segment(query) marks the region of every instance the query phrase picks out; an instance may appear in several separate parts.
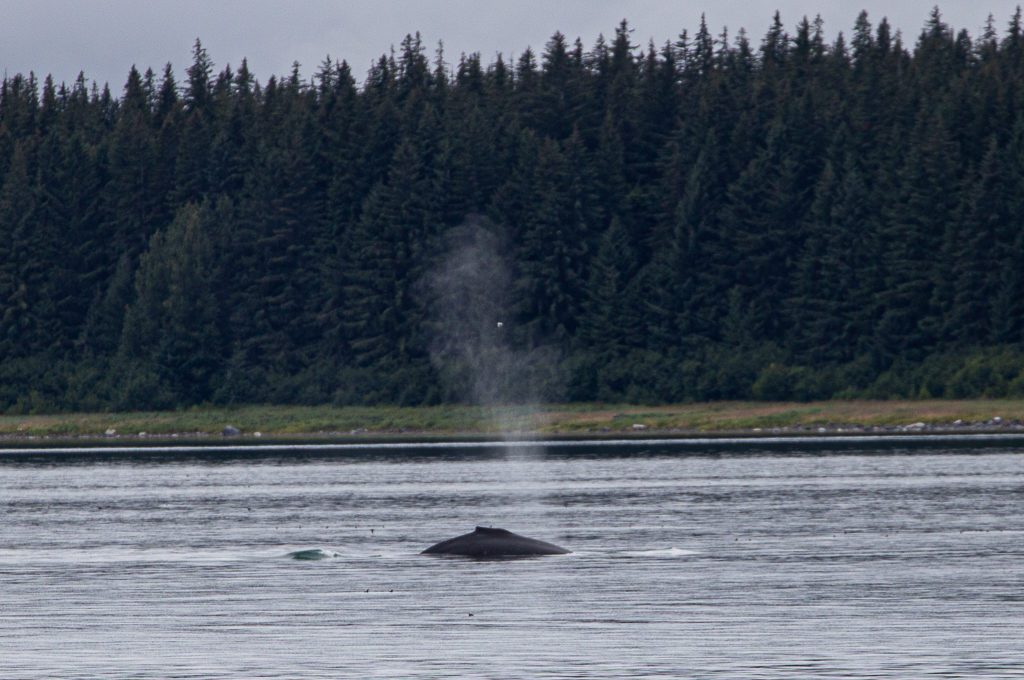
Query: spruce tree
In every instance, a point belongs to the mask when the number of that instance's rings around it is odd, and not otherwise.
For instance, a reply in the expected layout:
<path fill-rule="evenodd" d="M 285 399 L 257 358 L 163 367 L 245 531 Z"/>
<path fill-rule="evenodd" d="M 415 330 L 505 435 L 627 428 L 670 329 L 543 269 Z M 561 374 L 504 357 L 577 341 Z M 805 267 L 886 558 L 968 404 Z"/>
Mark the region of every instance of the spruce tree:
<path fill-rule="evenodd" d="M 223 343 L 217 318 L 222 312 L 215 287 L 217 264 L 208 209 L 191 204 L 180 209 L 168 229 L 156 233 L 150 240 L 148 251 L 141 258 L 135 278 L 135 296 L 126 313 L 119 352 L 130 373 L 152 375 L 155 381 L 154 406 L 200 403 L 209 399 L 222 361 Z"/>

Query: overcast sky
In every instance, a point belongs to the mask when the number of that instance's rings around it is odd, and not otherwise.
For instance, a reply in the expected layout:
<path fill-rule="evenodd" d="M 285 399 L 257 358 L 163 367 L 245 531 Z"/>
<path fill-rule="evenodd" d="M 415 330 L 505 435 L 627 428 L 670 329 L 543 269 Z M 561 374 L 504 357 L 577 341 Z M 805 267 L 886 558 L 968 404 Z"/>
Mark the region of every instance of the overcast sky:
<path fill-rule="evenodd" d="M 438 40 L 444 40 L 447 61 L 456 62 L 460 53 L 480 52 L 487 63 L 499 52 L 518 55 L 529 45 L 539 51 L 556 29 L 591 48 L 599 33 L 610 35 L 623 17 L 634 27 L 634 45 L 673 39 L 686 27 L 692 33 L 704 11 L 715 34 L 728 25 L 731 35 L 743 26 L 758 43 L 777 8 L 790 30 L 802 16 L 822 15 L 830 37 L 842 29 L 847 35 L 860 9 L 866 9 L 874 24 L 885 16 L 913 42 L 924 23 L 935 0 L 619 0 L 444 0 L 167 0 L 0 0 L 0 68 L 8 75 L 33 71 L 41 77 L 50 72 L 58 81 L 72 81 L 81 69 L 88 78 L 107 83 L 119 95 L 131 64 L 159 72 L 170 61 L 179 80 L 190 63 L 193 40 L 199 37 L 219 69 L 228 63 L 235 67 L 245 56 L 261 83 L 273 74 L 289 73 L 292 62 L 299 61 L 307 78 L 326 55 L 349 62 L 360 79 L 377 56 L 399 43 L 405 34 L 420 31 L 431 54 Z M 947 23 L 977 35 L 990 12 L 1002 33 L 1019 0 L 947 0 L 940 5 Z"/>

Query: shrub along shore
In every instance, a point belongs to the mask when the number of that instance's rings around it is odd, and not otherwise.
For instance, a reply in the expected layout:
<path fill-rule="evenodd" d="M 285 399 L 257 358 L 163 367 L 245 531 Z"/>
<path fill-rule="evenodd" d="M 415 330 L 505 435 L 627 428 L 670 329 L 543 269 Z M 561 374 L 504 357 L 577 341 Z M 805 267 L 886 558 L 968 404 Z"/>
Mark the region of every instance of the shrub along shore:
<path fill-rule="evenodd" d="M 195 408 L 171 411 L 0 416 L 0 439 L 13 442 L 43 439 L 140 439 L 172 437 L 226 439 L 225 428 L 237 428 L 237 439 L 277 438 L 370 439 L 458 439 L 513 433 L 525 436 L 572 436 L 587 437 L 664 435 L 681 437 L 732 434 L 767 436 L 774 434 L 854 434 L 858 433 L 952 431 L 961 432 L 1024 431 L 1024 400 L 858 401 L 790 402 L 723 402 L 654 406 L 607 404 L 556 404 L 525 406 L 351 407 L 260 406 Z"/>

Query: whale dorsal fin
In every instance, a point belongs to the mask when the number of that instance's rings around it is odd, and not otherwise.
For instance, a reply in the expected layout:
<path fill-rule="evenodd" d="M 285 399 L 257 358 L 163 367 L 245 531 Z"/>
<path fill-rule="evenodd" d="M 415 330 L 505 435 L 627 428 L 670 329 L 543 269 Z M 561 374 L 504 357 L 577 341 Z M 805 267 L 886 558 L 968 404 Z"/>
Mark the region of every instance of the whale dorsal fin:
<path fill-rule="evenodd" d="M 506 535 L 512 532 L 505 529 L 497 528 L 490 528 L 486 527 L 476 526 L 475 531 L 477 533 L 489 534 L 494 535 Z"/>

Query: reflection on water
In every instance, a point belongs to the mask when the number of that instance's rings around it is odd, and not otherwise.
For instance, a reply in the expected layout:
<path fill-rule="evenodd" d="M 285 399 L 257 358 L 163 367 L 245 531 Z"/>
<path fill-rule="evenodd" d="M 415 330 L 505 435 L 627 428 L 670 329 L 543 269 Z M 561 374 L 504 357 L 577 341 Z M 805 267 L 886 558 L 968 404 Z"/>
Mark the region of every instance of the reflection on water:
<path fill-rule="evenodd" d="M 649 441 L 639 449 L 610 446 L 553 448 L 523 456 L 480 447 L 409 450 L 269 450 L 259 457 L 245 451 L 190 451 L 158 456 L 130 453 L 0 455 L 0 676 L 5 678 L 562 677 L 1020 677 L 1024 656 L 1018 628 L 1024 619 L 1024 459 L 1012 449 L 844 450 L 786 455 L 786 449 L 683 447 Z M 500 562 L 424 558 L 419 550 L 479 525 L 499 526 L 573 549 L 572 555 Z"/>

